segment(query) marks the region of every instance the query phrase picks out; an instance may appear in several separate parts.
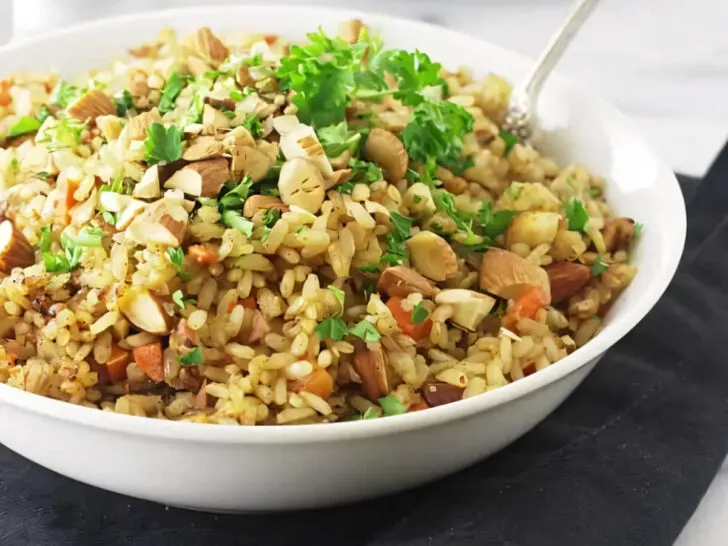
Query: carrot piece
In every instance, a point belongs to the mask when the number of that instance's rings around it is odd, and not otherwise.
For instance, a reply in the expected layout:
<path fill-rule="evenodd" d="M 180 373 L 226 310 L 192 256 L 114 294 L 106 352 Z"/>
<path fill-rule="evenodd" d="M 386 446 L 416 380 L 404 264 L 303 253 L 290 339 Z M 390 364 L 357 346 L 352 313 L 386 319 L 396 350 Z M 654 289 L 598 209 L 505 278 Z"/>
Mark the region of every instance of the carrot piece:
<path fill-rule="evenodd" d="M 299 391 L 309 392 L 318 396 L 325 400 L 328 399 L 332 392 L 333 392 L 334 384 L 332 377 L 324 368 L 317 367 L 313 372 L 301 380 Z"/>
<path fill-rule="evenodd" d="M 159 382 L 164 381 L 164 376 L 163 355 L 161 343 L 157 342 L 134 348 L 133 353 L 134 359 L 138 367 L 148 376 L 154 381 Z"/>
<path fill-rule="evenodd" d="M 74 193 L 78 187 L 77 183 L 67 180 L 58 185 L 62 198 L 57 204 L 55 214 L 68 226 L 71 222 L 71 216 L 70 211 L 78 202 L 74 197 Z"/>
<path fill-rule="evenodd" d="M 432 319 L 426 318 L 422 323 L 412 324 L 412 311 L 407 311 L 402 308 L 403 297 L 391 297 L 387 302 L 387 307 L 389 308 L 403 333 L 411 337 L 415 340 L 419 340 L 429 336 L 432 326 Z"/>
<path fill-rule="evenodd" d="M 188 248 L 188 255 L 195 261 L 202 264 L 209 265 L 213 264 L 218 263 L 219 259 L 216 253 L 208 248 L 202 245 L 193 245 Z"/>
<path fill-rule="evenodd" d="M 416 404 L 408 409 L 408 412 L 412 412 L 424 410 L 429 408 L 428 404 L 423 400 L 422 400 Z"/>
<path fill-rule="evenodd" d="M 116 344 L 112 344 L 111 355 L 109 359 L 106 363 L 109 379 L 113 382 L 120 382 L 125 380 L 127 376 L 126 369 L 131 359 L 131 353 L 123 349 Z"/>
<path fill-rule="evenodd" d="M 12 98 L 9 91 L 11 84 L 10 80 L 5 79 L 0 81 L 0 106 L 6 107 L 10 105 L 12 101 Z"/>
<path fill-rule="evenodd" d="M 240 302 L 243 306 L 249 309 L 257 309 L 257 303 L 255 298 L 251 296 L 243 299 Z"/>
<path fill-rule="evenodd" d="M 534 287 L 521 295 L 515 302 L 513 306 L 506 315 L 503 320 L 504 324 L 510 329 L 514 328 L 522 318 L 526 318 L 533 319 L 538 311 L 547 304 L 546 296 L 543 290 L 537 287 Z"/>

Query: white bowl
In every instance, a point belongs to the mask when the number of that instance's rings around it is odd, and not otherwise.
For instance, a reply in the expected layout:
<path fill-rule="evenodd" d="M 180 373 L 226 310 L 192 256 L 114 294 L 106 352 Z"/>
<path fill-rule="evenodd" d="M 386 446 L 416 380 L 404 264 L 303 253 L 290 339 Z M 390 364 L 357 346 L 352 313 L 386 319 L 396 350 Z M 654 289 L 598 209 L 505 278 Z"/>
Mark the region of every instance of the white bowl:
<path fill-rule="evenodd" d="M 230 427 L 150 420 L 92 410 L 23 392 L 0 383 L 0 442 L 29 459 L 69 477 L 113 491 L 176 506 L 213 511 L 264 511 L 310 508 L 344 503 L 394 492 L 443 477 L 487 457 L 530 430 L 561 403 L 588 374 L 606 350 L 635 326 L 655 304 L 670 282 L 682 252 L 686 224 L 683 198 L 670 167 L 653 153 L 615 108 L 555 75 L 544 90 L 540 106 L 541 124 L 548 134 L 547 151 L 561 162 L 577 161 L 608 178 L 608 198 L 619 213 L 639 220 L 646 226 L 634 256 L 640 273 L 612 310 L 602 333 L 587 345 L 551 367 L 488 394 L 424 411 L 383 419 L 327 425 L 284 427 Z M 340 21 L 358 16 L 380 31 L 388 47 L 420 48 L 448 67 L 471 66 L 480 75 L 492 70 L 514 81 L 525 72 L 531 61 L 485 42 L 435 26 L 388 17 L 322 8 L 244 6 L 188 9 L 143 14 L 90 23 L 0 49 L 0 74 L 55 69 L 68 75 L 105 64 L 127 48 L 151 39 L 162 25 L 187 33 L 205 24 L 216 30 L 262 31 L 297 38 L 320 25 L 332 33 Z"/>

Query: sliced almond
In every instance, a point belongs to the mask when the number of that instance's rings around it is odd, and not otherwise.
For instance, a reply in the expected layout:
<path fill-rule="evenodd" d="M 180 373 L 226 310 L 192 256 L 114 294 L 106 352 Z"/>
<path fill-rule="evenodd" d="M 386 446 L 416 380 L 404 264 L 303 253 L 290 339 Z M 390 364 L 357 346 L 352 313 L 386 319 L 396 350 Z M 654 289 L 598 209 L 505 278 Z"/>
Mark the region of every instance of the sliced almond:
<path fill-rule="evenodd" d="M 354 368 L 361 378 L 362 386 L 365 394 L 371 401 L 376 402 L 380 397 L 385 396 L 389 393 L 389 384 L 382 349 L 380 343 L 367 343 L 367 348 L 363 348 L 363 343 L 354 355 Z"/>
<path fill-rule="evenodd" d="M 229 53 L 228 49 L 220 39 L 213 33 L 209 27 L 202 27 L 194 34 L 184 40 L 184 45 L 190 49 L 192 53 L 196 55 L 215 67 L 225 60 Z"/>
<path fill-rule="evenodd" d="M 153 123 L 162 123 L 162 119 L 157 109 L 153 108 L 152 110 L 142 113 L 127 120 L 127 123 L 121 133 L 120 138 L 125 138 L 131 140 L 145 140 L 147 137 L 147 132 Z"/>
<path fill-rule="evenodd" d="M 95 89 L 87 92 L 82 95 L 68 107 L 67 111 L 69 115 L 81 121 L 85 121 L 89 119 L 94 119 L 99 116 L 108 115 L 116 115 L 116 107 L 113 101 L 105 94 L 99 90 Z"/>
<path fill-rule="evenodd" d="M 305 159 L 297 158 L 284 162 L 279 175 L 278 187 L 283 203 L 290 206 L 296 206 L 304 209 L 311 213 L 318 212 L 324 200 L 325 194 L 323 177 L 316 165 Z"/>
<path fill-rule="evenodd" d="M 248 130 L 244 126 L 239 126 L 234 128 L 224 136 L 222 140 L 225 150 L 231 151 L 238 147 L 242 147 L 247 146 L 252 147 L 256 147 L 256 142 Z"/>
<path fill-rule="evenodd" d="M 205 135 L 214 135 L 220 131 L 231 127 L 231 120 L 220 111 L 207 104 L 204 105 L 202 121 L 203 127 L 202 133 Z"/>
<path fill-rule="evenodd" d="M 447 404 L 461 400 L 464 392 L 464 388 L 459 387 L 442 382 L 427 382 L 423 384 L 421 389 L 422 395 L 429 407 L 433 407 L 441 405 Z"/>
<path fill-rule="evenodd" d="M 365 151 L 368 158 L 382 168 L 386 180 L 391 183 L 395 183 L 404 179 L 407 172 L 408 164 L 408 156 L 403 144 L 397 136 L 393 133 L 384 129 L 378 128 L 373 128 L 369 133 L 365 146 Z"/>
<path fill-rule="evenodd" d="M 130 225 L 134 218 L 143 212 L 147 205 L 144 201 L 140 201 L 132 198 L 128 205 L 118 214 L 115 226 L 117 230 L 124 230 Z"/>
<path fill-rule="evenodd" d="M 413 293 L 419 293 L 425 298 L 432 298 L 436 293 L 436 287 L 434 283 L 410 268 L 403 266 L 395 266 L 391 267 L 387 267 L 381 274 L 377 284 L 377 292 L 384 293 L 392 297 L 400 297 L 404 298 Z"/>
<path fill-rule="evenodd" d="M 605 246 L 609 252 L 614 252 L 620 250 L 629 250 L 633 243 L 635 234 L 635 223 L 633 219 L 624 217 L 610 219 L 606 221 L 602 232 Z"/>
<path fill-rule="evenodd" d="M 528 261 L 514 253 L 492 246 L 483 256 L 480 273 L 480 288 L 499 297 L 517 299 L 525 292 L 534 288 L 541 288 L 546 296 L 546 305 L 551 301 L 549 277 L 544 269 Z"/>
<path fill-rule="evenodd" d="M 187 161 L 196 161 L 218 157 L 222 154 L 225 148 L 224 142 L 212 136 L 202 136 L 195 139 L 183 153 L 181 158 Z"/>
<path fill-rule="evenodd" d="M 16 229 L 10 220 L 5 220 L 0 225 L 0 271 L 6 274 L 10 274 L 14 268 L 18 267 L 23 268 L 31 266 L 35 263 L 35 256 L 31 245 L 20 231 Z"/>
<path fill-rule="evenodd" d="M 591 277 L 591 272 L 589 267 L 580 263 L 566 262 L 558 262 L 545 267 L 550 283 L 551 297 L 552 303 L 559 303 L 568 299 L 578 293 L 589 281 Z"/>
<path fill-rule="evenodd" d="M 245 201 L 243 209 L 243 215 L 247 218 L 252 218 L 258 211 L 263 210 L 276 209 L 283 213 L 288 211 L 289 209 L 283 202 L 276 198 L 271 196 L 258 195 L 254 195 L 247 198 Z"/>
<path fill-rule="evenodd" d="M 118 300 L 119 311 L 136 327 L 140 330 L 151 334 L 160 335 L 170 334 L 171 320 L 165 311 L 162 304 L 158 298 L 143 288 L 136 287 L 132 287 L 125 292 Z"/>
<path fill-rule="evenodd" d="M 158 165 L 153 165 L 146 170 L 139 183 L 134 186 L 132 194 L 133 197 L 139 199 L 154 199 L 161 196 L 161 191 L 159 177 L 159 169 Z"/>
<path fill-rule="evenodd" d="M 234 177 L 238 179 L 249 175 L 255 183 L 264 178 L 274 163 L 263 151 L 251 146 L 240 146 L 232 150 L 232 160 L 231 167 Z"/>
<path fill-rule="evenodd" d="M 212 198 L 216 197 L 224 184 L 230 177 L 230 170 L 226 158 L 216 158 L 190 163 L 178 171 L 164 183 L 164 189 L 178 189 L 189 195 Z"/>
<path fill-rule="evenodd" d="M 280 141 L 280 148 L 285 158 L 288 160 L 299 158 L 309 160 L 318 167 L 324 176 L 330 176 L 333 172 L 331 165 L 312 127 L 300 123 L 298 126 L 291 130 L 282 134 Z"/>
<path fill-rule="evenodd" d="M 250 67 L 243 65 L 241 65 L 236 72 L 235 76 L 235 80 L 237 84 L 243 88 L 249 87 L 253 87 L 255 84 L 255 79 L 251 76 L 250 71 Z"/>
<path fill-rule="evenodd" d="M 441 237 L 431 231 L 421 231 L 406 241 L 412 265 L 421 274 L 435 281 L 443 281 L 454 277 L 458 270 L 456 254 L 447 242 Z"/>
<path fill-rule="evenodd" d="M 507 231 L 506 238 L 506 246 L 510 248 L 514 243 L 523 243 L 533 248 L 541 244 L 552 244 L 559 229 L 560 215 L 552 212 L 535 212 L 531 211 L 518 214 L 512 218 Z"/>
<path fill-rule="evenodd" d="M 439 292 L 435 298 L 435 302 L 439 305 L 450 305 L 453 309 L 453 313 L 450 319 L 452 322 L 470 331 L 475 331 L 483 320 L 490 312 L 495 305 L 496 300 L 489 296 L 472 290 L 464 289 L 449 289 Z"/>
<path fill-rule="evenodd" d="M 213 91 L 205 97 L 205 102 L 218 109 L 235 110 L 236 105 L 236 101 L 228 97 L 228 91 L 221 91 L 217 92 Z"/>
<path fill-rule="evenodd" d="M 334 187 L 347 181 L 351 175 L 352 169 L 342 169 L 333 172 L 331 176 L 327 177 L 325 180 L 325 189 L 330 189 Z"/>
<path fill-rule="evenodd" d="M 295 115 L 284 115 L 273 118 L 272 122 L 274 130 L 282 136 L 292 131 L 302 125 L 298 119 Z"/>

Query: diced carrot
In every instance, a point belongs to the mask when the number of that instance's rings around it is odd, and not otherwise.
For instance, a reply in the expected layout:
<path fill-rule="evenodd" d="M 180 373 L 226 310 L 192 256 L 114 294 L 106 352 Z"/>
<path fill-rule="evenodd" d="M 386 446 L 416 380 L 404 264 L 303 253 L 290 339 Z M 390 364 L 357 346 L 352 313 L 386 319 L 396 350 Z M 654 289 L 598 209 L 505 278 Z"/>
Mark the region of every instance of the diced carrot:
<path fill-rule="evenodd" d="M 127 376 L 126 369 L 131 359 L 131 353 L 123 349 L 116 344 L 112 344 L 111 355 L 109 359 L 106 363 L 109 379 L 113 382 L 120 382 L 125 380 Z"/>
<path fill-rule="evenodd" d="M 408 409 L 408 412 L 412 412 L 424 410 L 429 408 L 428 404 L 423 400 L 412 406 Z"/>
<path fill-rule="evenodd" d="M 245 307 L 249 309 L 257 309 L 257 303 L 255 298 L 251 296 L 252 297 L 245 298 L 240 301 L 241 304 Z"/>
<path fill-rule="evenodd" d="M 537 287 L 533 287 L 532 289 L 526 292 L 519 298 L 515 301 L 513 306 L 506 315 L 503 320 L 505 326 L 511 329 L 515 327 L 522 318 L 526 318 L 533 319 L 538 311 L 547 304 L 546 296 L 543 290 Z"/>
<path fill-rule="evenodd" d="M 387 307 L 389 308 L 403 333 L 411 337 L 415 340 L 419 340 L 429 336 L 432 326 L 432 319 L 426 318 L 422 323 L 412 324 L 412 311 L 407 311 L 402 308 L 403 297 L 391 297 L 387 302 Z"/>
<path fill-rule="evenodd" d="M 5 79 L 0 81 L 0 106 L 6 107 L 10 105 L 12 101 L 12 98 L 9 91 L 11 84 L 10 80 Z"/>
<path fill-rule="evenodd" d="M 133 353 L 134 359 L 138 367 L 148 376 L 154 381 L 159 382 L 164 381 L 164 374 L 163 355 L 161 343 L 157 342 L 134 348 Z"/>
<path fill-rule="evenodd" d="M 269 46 L 274 44 L 278 39 L 278 35 L 273 34 L 269 34 L 264 36 L 265 41 Z"/>
<path fill-rule="evenodd" d="M 188 255 L 195 261 L 202 264 L 209 265 L 218 263 L 219 259 L 216 253 L 208 248 L 202 245 L 193 245 L 188 248 Z"/>
<path fill-rule="evenodd" d="M 329 398 L 333 390 L 334 384 L 332 377 L 325 369 L 318 367 L 310 374 L 301 380 L 299 391 L 309 392 L 318 396 L 325 400 Z"/>
<path fill-rule="evenodd" d="M 66 180 L 59 185 L 59 189 L 62 195 L 62 199 L 58 203 L 56 211 L 57 216 L 67 225 L 71 222 L 70 210 L 79 202 L 74 198 L 74 194 L 78 186 L 78 184 L 69 180 Z"/>

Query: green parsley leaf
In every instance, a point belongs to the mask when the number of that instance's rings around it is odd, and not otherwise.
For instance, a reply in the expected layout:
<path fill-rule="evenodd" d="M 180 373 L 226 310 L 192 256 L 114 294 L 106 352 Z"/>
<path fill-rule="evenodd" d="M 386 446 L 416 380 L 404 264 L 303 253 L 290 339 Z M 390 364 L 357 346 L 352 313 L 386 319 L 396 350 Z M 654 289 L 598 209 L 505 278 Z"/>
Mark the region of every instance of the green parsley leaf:
<path fill-rule="evenodd" d="M 356 421 L 357 420 L 366 420 L 378 418 L 379 416 L 376 409 L 373 407 L 369 407 L 363 414 L 352 416 L 352 420 Z"/>
<path fill-rule="evenodd" d="M 331 158 L 336 158 L 348 151 L 354 152 L 359 145 L 361 138 L 361 133 L 356 131 L 349 131 L 346 121 L 343 121 L 339 124 L 321 128 L 316 131 L 319 139 L 327 156 Z"/>
<path fill-rule="evenodd" d="M 67 237 L 67 241 L 72 241 L 73 245 L 83 247 L 98 247 L 102 246 L 103 232 L 100 227 L 85 226 L 85 227 L 81 229 L 75 237 Z M 67 248 L 67 244 L 64 243 L 64 248 Z"/>
<path fill-rule="evenodd" d="M 73 236 L 66 232 L 62 233 L 61 238 L 61 242 L 64 252 L 62 253 L 51 253 L 47 250 L 43 252 L 42 256 L 47 272 L 70 272 L 80 265 L 80 261 L 83 255 L 84 249 L 90 247 L 100 247 L 102 243 L 103 232 L 100 228 L 96 228 L 89 226 L 85 226 L 77 235 Z M 42 233 L 39 247 L 43 247 L 50 248 L 50 229 L 46 233 Z"/>
<path fill-rule="evenodd" d="M 345 295 L 344 291 L 335 286 L 331 285 L 327 287 L 335 296 L 340 305 L 341 309 L 340 315 L 342 314 L 344 309 Z"/>
<path fill-rule="evenodd" d="M 416 171 L 410 168 L 408 168 L 406 175 L 406 179 L 411 183 L 415 183 L 420 181 L 422 179 L 421 178 L 420 174 Z"/>
<path fill-rule="evenodd" d="M 259 53 L 255 55 L 244 59 L 243 59 L 242 63 L 244 67 L 245 66 L 251 67 L 256 66 L 260 66 L 263 62 L 263 55 Z"/>
<path fill-rule="evenodd" d="M 507 131 L 501 129 L 499 136 L 503 139 L 505 143 L 504 156 L 508 158 L 508 156 L 515 145 L 519 142 L 519 138 L 515 135 L 514 135 Z"/>
<path fill-rule="evenodd" d="M 393 210 L 390 214 L 390 220 L 397 236 L 404 241 L 410 237 L 410 231 L 412 226 L 413 220 L 400 214 Z"/>
<path fill-rule="evenodd" d="M 353 184 L 360 183 L 370 184 L 383 179 L 383 174 L 381 168 L 374 163 L 361 160 L 352 157 L 349 162 L 349 166 L 352 170 L 348 180 Z"/>
<path fill-rule="evenodd" d="M 43 105 L 39 110 L 37 117 L 41 124 L 50 116 L 50 113 L 46 105 Z"/>
<path fill-rule="evenodd" d="M 49 102 L 58 106 L 63 109 L 67 108 L 81 93 L 81 90 L 77 87 L 69 84 L 63 80 L 61 80 L 52 91 L 49 100 Z"/>
<path fill-rule="evenodd" d="M 349 333 L 365 341 L 375 342 L 380 340 L 381 336 L 374 325 L 370 322 L 364 319 L 352 328 Z"/>
<path fill-rule="evenodd" d="M 417 324 L 421 323 L 425 321 L 429 315 L 429 312 L 422 305 L 422 301 L 414 306 L 411 317 L 411 324 Z"/>
<path fill-rule="evenodd" d="M 640 236 L 644 228 L 644 224 L 640 222 L 636 222 L 634 226 L 634 233 L 635 237 L 636 237 Z"/>
<path fill-rule="evenodd" d="M 163 124 L 155 122 L 147 129 L 147 137 L 144 142 L 144 154 L 145 160 L 149 165 L 153 165 L 162 162 L 170 163 L 180 158 L 182 154 L 182 132 L 176 126 L 171 126 L 167 129 Z"/>
<path fill-rule="evenodd" d="M 243 217 L 238 211 L 232 210 L 227 210 L 222 213 L 222 223 L 228 227 L 239 231 L 249 238 L 252 237 L 254 225 L 253 222 Z"/>
<path fill-rule="evenodd" d="M 368 303 L 372 294 L 373 294 L 375 290 L 375 286 L 372 282 L 368 281 L 364 281 L 362 284 L 362 289 L 364 297 L 364 301 Z"/>
<path fill-rule="evenodd" d="M 41 180 L 45 180 L 48 178 L 49 174 L 49 173 L 45 171 L 41 171 L 34 174 L 35 177 Z"/>
<path fill-rule="evenodd" d="M 185 355 L 178 355 L 178 359 L 179 363 L 183 366 L 195 366 L 203 364 L 203 357 L 201 349 L 199 347 L 195 347 L 194 349 Z"/>
<path fill-rule="evenodd" d="M 236 115 L 235 111 L 223 108 L 222 107 L 220 111 L 229 119 L 234 119 Z"/>
<path fill-rule="evenodd" d="M 196 304 L 196 299 L 193 298 L 185 299 L 182 290 L 176 290 L 172 295 L 172 301 L 182 309 L 184 309 L 187 304 Z"/>
<path fill-rule="evenodd" d="M 181 122 L 182 126 L 197 123 L 201 121 L 203 115 L 205 100 L 214 84 L 213 80 L 204 75 L 195 79 L 190 85 L 192 96 L 185 115 Z"/>
<path fill-rule="evenodd" d="M 260 138 L 263 132 L 263 127 L 259 117 L 253 114 L 249 114 L 251 115 L 247 115 L 242 125 L 251 135 L 255 139 Z"/>
<path fill-rule="evenodd" d="M 342 340 L 349 332 L 345 322 L 340 317 L 328 317 L 316 326 L 315 330 L 318 335 L 320 340 L 329 339 L 337 341 Z"/>
<path fill-rule="evenodd" d="M 377 55 L 372 61 L 372 67 L 373 71 L 382 70 L 394 75 L 398 82 L 398 89 L 393 95 L 405 105 L 416 106 L 425 100 L 421 93 L 424 87 L 443 85 L 444 81 L 439 75 L 441 65 L 430 60 L 429 56 L 418 50 L 411 52 L 400 50 L 389 50 Z"/>
<path fill-rule="evenodd" d="M 49 142 L 47 149 L 51 152 L 66 148 L 73 148 L 81 143 L 81 134 L 86 126 L 86 122 L 80 123 L 70 118 L 66 118 L 57 121 L 56 123 L 44 129 L 42 139 L 37 142 Z"/>
<path fill-rule="evenodd" d="M 582 202 L 576 198 L 572 198 L 569 202 L 564 204 L 565 213 L 568 224 L 568 230 L 575 231 L 583 233 L 586 225 L 589 219 L 589 216 Z"/>
<path fill-rule="evenodd" d="M 126 116 L 128 111 L 134 108 L 133 99 L 131 94 L 128 89 L 124 89 L 115 94 L 113 97 L 117 112 L 117 116 L 122 117 Z"/>
<path fill-rule="evenodd" d="M 274 226 L 281 217 L 281 211 L 275 208 L 271 208 L 266 211 L 264 215 L 263 220 L 266 226 L 270 228 Z"/>
<path fill-rule="evenodd" d="M 14 124 L 10 128 L 8 132 L 8 137 L 11 138 L 37 131 L 41 126 L 41 121 L 35 117 L 23 116 Z"/>
<path fill-rule="evenodd" d="M 234 90 L 230 92 L 230 98 L 236 101 L 241 101 L 251 94 L 256 93 L 254 88 L 247 87 L 240 91 Z"/>
<path fill-rule="evenodd" d="M 246 176 L 236 185 L 230 181 L 224 185 L 222 196 L 218 198 L 218 205 L 222 211 L 234 209 L 235 210 L 241 209 L 245 200 L 250 194 L 253 182 L 251 176 Z"/>
<path fill-rule="evenodd" d="M 394 396 L 390 395 L 378 399 L 379 404 L 382 409 L 384 414 L 388 416 L 397 415 L 405 413 L 407 408 Z"/>
<path fill-rule="evenodd" d="M 483 229 L 486 236 L 493 239 L 504 233 L 507 229 L 511 220 L 518 212 L 511 210 L 504 210 L 494 211 L 491 202 L 483 202 L 476 215 L 476 219 L 478 223 Z"/>
<path fill-rule="evenodd" d="M 117 220 L 116 217 L 115 213 L 108 211 L 101 211 L 101 217 L 103 218 L 104 222 L 110 225 L 115 225 Z"/>
<path fill-rule="evenodd" d="M 193 276 L 188 272 L 183 269 L 185 257 L 184 256 L 184 251 L 180 248 L 175 248 L 169 247 L 166 252 L 168 259 L 176 271 L 178 276 L 182 282 L 189 282 Z"/>
<path fill-rule="evenodd" d="M 504 299 L 497 299 L 497 303 L 491 311 L 490 314 L 491 315 L 499 317 L 503 317 L 506 313 L 508 309 L 508 301 Z"/>
<path fill-rule="evenodd" d="M 607 271 L 609 266 L 603 262 L 601 256 L 598 254 L 591 268 L 591 277 L 596 277 L 600 275 L 604 272 Z"/>
<path fill-rule="evenodd" d="M 405 258 L 407 258 L 407 250 L 403 240 L 396 234 L 391 232 L 386 235 L 387 252 L 383 254 L 380 261 L 393 266 L 402 264 Z"/>
<path fill-rule="evenodd" d="M 15 173 L 19 172 L 20 168 L 20 163 L 17 157 L 13 157 L 10 161 L 8 166 L 9 166 L 10 171 L 14 172 Z"/>
<path fill-rule="evenodd" d="M 380 265 L 378 264 L 370 264 L 363 266 L 359 267 L 360 271 L 370 273 L 379 273 L 380 271 Z"/>
<path fill-rule="evenodd" d="M 41 231 L 39 242 L 39 248 L 41 252 L 45 253 L 50 251 L 51 243 L 51 226 L 43 226 L 40 231 Z"/>

